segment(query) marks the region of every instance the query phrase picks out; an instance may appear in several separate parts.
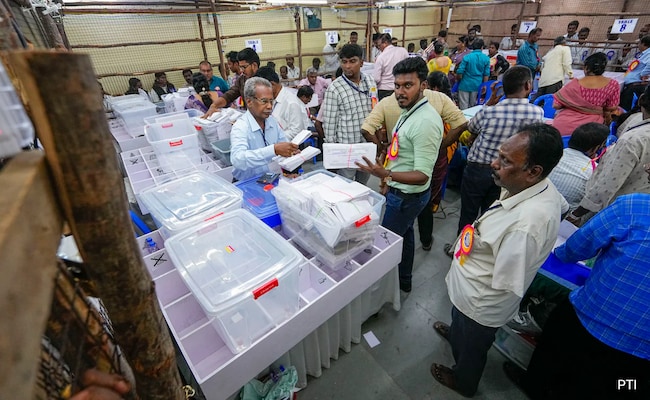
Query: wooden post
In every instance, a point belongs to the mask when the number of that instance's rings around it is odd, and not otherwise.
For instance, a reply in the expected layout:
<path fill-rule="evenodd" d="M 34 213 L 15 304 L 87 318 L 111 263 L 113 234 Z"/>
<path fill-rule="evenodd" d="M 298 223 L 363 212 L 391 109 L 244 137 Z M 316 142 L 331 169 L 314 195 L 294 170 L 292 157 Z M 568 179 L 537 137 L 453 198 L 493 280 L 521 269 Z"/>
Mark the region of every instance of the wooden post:
<path fill-rule="evenodd" d="M 221 37 L 219 27 L 215 4 L 215 0 L 210 0 L 210 4 L 212 9 L 213 14 L 212 14 L 215 31 L 217 47 L 219 55 L 220 65 L 219 69 L 222 77 L 227 77 L 226 70 L 226 66 L 224 60 L 223 50 L 221 41 Z"/>
<path fill-rule="evenodd" d="M 303 66 L 302 59 L 302 49 L 301 26 L 301 14 L 302 8 L 297 8 L 294 15 L 294 19 L 296 27 L 297 43 L 298 56 L 299 72 L 299 79 L 303 78 L 302 77 Z"/>
<path fill-rule="evenodd" d="M 370 62 L 374 60 L 371 59 L 373 42 L 372 41 L 372 31 L 373 33 L 372 24 L 372 18 L 374 2 L 373 0 L 368 0 L 367 20 L 366 31 L 366 61 Z"/>
<path fill-rule="evenodd" d="M 198 24 L 202 50 L 203 54 L 203 59 L 206 60 L 208 59 L 206 46 L 205 43 L 205 37 L 203 27 L 202 18 L 200 13 L 197 13 L 197 20 Z M 199 5 L 197 0 L 196 5 L 197 10 L 199 9 Z"/>
<path fill-rule="evenodd" d="M 175 352 L 155 294 L 153 282 L 143 263 L 131 224 L 123 180 L 119 170 L 90 57 L 84 54 L 41 52 L 10 53 L 9 59 L 30 104 L 32 120 L 45 150 L 46 157 L 56 185 L 58 198 L 84 261 L 88 266 L 88 272 L 110 314 L 116 338 L 132 367 L 136 381 L 138 395 L 143 399 L 180 400 L 185 399 L 175 360 Z M 42 76 L 55 76 L 58 78 L 42 80 Z"/>
<path fill-rule="evenodd" d="M 0 392 L 5 393 L 21 393 L 19 397 L 31 399 L 36 380 L 42 335 L 50 309 L 56 271 L 56 251 L 60 242 L 63 220 L 54 193 L 44 156 L 40 151 L 18 154 L 0 173 L 0 186 L 3 191 L 0 201 L 1 216 L 0 221 L 0 263 L 3 272 L 0 281 L 0 315 L 4 316 L 0 328 Z"/>
<path fill-rule="evenodd" d="M 517 19 L 517 31 L 519 31 L 521 25 L 522 19 L 523 16 L 525 12 L 525 8 L 527 1 L 528 0 L 522 0 L 522 4 L 521 6 L 520 13 Z M 515 35 L 515 39 L 517 38 L 518 34 L 518 32 L 516 37 Z"/>
<path fill-rule="evenodd" d="M 408 3 L 403 3 L 404 9 L 403 15 L 402 34 L 402 47 L 407 47 L 405 46 L 406 34 L 406 27 L 407 11 Z"/>

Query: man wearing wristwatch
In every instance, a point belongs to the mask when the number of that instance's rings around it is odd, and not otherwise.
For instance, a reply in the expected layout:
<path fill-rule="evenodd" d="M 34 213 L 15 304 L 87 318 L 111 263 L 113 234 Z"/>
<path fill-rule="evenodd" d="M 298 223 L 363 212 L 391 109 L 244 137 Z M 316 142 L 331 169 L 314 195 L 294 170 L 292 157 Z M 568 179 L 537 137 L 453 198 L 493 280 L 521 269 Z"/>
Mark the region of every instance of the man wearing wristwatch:
<path fill-rule="evenodd" d="M 414 235 L 413 222 L 428 202 L 430 195 L 429 187 L 434 164 L 442 141 L 443 126 L 441 118 L 423 95 L 426 84 L 427 71 L 426 63 L 419 57 L 405 59 L 396 64 L 392 71 L 395 78 L 395 96 L 402 111 L 391 136 L 386 159 L 373 162 L 364 157 L 366 164 L 356 163 L 359 168 L 382 179 L 381 188 L 386 197 L 386 211 L 381 225 L 403 237 L 404 241 L 401 261 L 399 265 L 400 289 L 410 293 L 412 286 L 412 273 L 414 253 Z"/>

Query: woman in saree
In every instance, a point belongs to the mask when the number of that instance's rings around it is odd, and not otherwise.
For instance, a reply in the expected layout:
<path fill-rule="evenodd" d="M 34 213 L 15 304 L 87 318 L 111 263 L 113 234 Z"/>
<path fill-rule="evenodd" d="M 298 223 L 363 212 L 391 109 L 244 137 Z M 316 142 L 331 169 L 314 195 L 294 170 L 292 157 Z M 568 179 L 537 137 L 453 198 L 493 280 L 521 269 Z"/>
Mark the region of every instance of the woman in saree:
<path fill-rule="evenodd" d="M 609 124 L 611 120 L 611 113 L 616 110 L 620 99 L 620 90 L 619 83 L 615 80 L 602 76 L 607 65 L 607 56 L 603 53 L 594 53 L 585 60 L 584 70 L 585 76 L 581 79 L 574 79 L 554 94 L 554 102 L 553 107 L 558 110 L 553 121 L 553 126 L 558 129 L 563 136 L 569 136 L 577 127 L 586 123 L 592 122 Z"/>

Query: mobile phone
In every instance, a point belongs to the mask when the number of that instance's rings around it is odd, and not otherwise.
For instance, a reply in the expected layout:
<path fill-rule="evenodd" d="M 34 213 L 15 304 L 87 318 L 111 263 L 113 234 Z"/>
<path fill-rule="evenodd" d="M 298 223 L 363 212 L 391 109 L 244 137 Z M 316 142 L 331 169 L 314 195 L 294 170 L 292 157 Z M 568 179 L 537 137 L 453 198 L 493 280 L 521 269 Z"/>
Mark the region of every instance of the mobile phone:
<path fill-rule="evenodd" d="M 257 180 L 258 183 L 265 184 L 271 184 L 280 177 L 278 173 L 266 173 Z"/>

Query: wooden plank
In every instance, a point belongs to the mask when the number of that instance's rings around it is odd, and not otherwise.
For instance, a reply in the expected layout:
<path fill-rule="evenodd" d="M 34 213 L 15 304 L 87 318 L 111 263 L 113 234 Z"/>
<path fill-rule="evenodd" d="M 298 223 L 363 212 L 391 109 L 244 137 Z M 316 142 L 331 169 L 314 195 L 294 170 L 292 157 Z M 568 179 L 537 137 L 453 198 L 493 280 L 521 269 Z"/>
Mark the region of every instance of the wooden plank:
<path fill-rule="evenodd" d="M 54 194 L 43 153 L 34 151 L 17 155 L 0 173 L 0 186 L 4 194 L 0 197 L 0 208 L 3 214 L 0 220 L 0 292 L 0 315 L 3 321 L 0 325 L 0 393 L 21 393 L 20 397 L 32 398 L 31 391 L 35 386 L 40 350 L 41 337 L 49 313 L 56 270 L 56 251 L 61 238 L 62 218 Z"/>
<path fill-rule="evenodd" d="M 102 99 L 89 56 L 82 54 L 42 52 L 21 52 L 8 55 L 30 103 L 32 120 L 46 152 L 46 157 L 52 173 L 61 207 L 75 237 L 82 257 L 88 266 L 88 272 L 111 317 L 117 341 L 124 351 L 135 375 L 138 395 L 144 399 L 184 400 L 181 383 L 176 366 L 174 349 L 156 298 L 151 278 L 142 261 L 129 216 L 126 193 L 111 141 L 111 136 L 103 109 Z M 52 75 L 57 79 L 41 79 Z"/>

